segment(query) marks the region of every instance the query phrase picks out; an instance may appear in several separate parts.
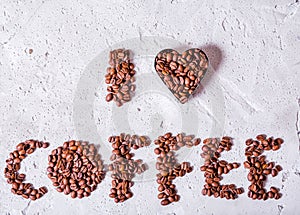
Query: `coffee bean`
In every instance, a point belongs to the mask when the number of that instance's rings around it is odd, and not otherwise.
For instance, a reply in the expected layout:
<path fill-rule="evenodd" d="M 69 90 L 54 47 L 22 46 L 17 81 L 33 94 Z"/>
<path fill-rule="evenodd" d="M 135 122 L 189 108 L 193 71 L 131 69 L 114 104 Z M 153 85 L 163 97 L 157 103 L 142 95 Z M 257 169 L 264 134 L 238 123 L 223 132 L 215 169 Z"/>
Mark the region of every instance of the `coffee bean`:
<path fill-rule="evenodd" d="M 12 188 L 16 190 L 18 190 L 19 186 L 19 183 L 13 182 L 12 184 Z"/>
<path fill-rule="evenodd" d="M 126 135 L 122 133 L 118 136 L 113 136 L 109 137 L 109 141 L 112 145 L 113 151 L 112 149 L 113 156 L 110 158 L 113 163 L 109 165 L 109 171 L 112 171 L 112 175 L 111 175 L 114 180 L 112 180 L 112 187 L 111 192 L 109 195 L 116 203 L 123 202 L 132 197 L 133 195 L 129 188 L 133 186 L 132 180 L 136 173 L 140 174 L 146 170 L 146 166 L 142 162 L 141 160 L 132 160 L 133 155 L 130 153 L 132 148 L 135 149 L 139 149 L 140 147 L 149 146 L 150 142 L 149 138 L 145 136 L 132 135 L 132 136 L 128 134 Z"/>
<path fill-rule="evenodd" d="M 245 151 L 245 156 L 246 154 L 247 159 L 244 163 L 245 168 L 249 169 L 250 171 L 248 175 L 248 180 L 252 182 L 249 188 L 253 193 L 249 197 L 253 199 L 263 200 L 267 200 L 269 198 L 275 198 L 275 194 L 278 193 L 278 189 L 274 187 L 270 187 L 271 191 L 267 192 L 264 188 L 264 181 L 266 181 L 266 175 L 270 174 L 274 177 L 279 173 L 277 172 L 283 169 L 279 166 L 273 167 L 275 166 L 273 162 L 266 163 L 266 156 L 261 155 L 264 150 L 277 150 L 280 148 L 280 144 L 275 140 L 271 137 L 267 138 L 267 136 L 263 134 L 260 135 L 257 135 L 256 140 L 249 139 L 245 141 L 247 146 L 248 146 Z M 280 198 L 281 194 L 277 194 L 277 198 Z M 281 140 L 278 141 L 281 142 Z"/>
<path fill-rule="evenodd" d="M 109 93 L 106 97 L 106 101 L 109 102 L 113 100 L 115 101 L 118 107 L 123 105 L 123 103 L 130 101 L 134 93 L 135 89 L 135 85 L 133 85 L 135 72 L 134 65 L 130 63 L 129 56 L 129 50 L 119 49 L 111 51 L 109 58 L 109 62 L 111 67 L 107 68 L 107 72 L 105 76 L 105 80 L 106 84 L 111 84 L 106 88 Z"/>
<path fill-rule="evenodd" d="M 270 191 L 267 193 L 269 198 L 274 198 L 274 193 Z"/>
<path fill-rule="evenodd" d="M 193 145 L 196 146 L 200 144 L 201 143 L 201 139 L 200 138 L 196 138 L 193 142 Z"/>
<path fill-rule="evenodd" d="M 19 174 L 18 172 L 20 169 L 20 163 L 21 163 L 23 159 L 25 159 L 27 155 L 32 153 L 34 152 L 36 148 L 40 148 L 44 146 L 46 146 L 44 148 L 48 147 L 49 143 L 44 143 L 39 141 L 31 140 L 26 140 L 25 142 L 21 142 L 16 146 L 16 150 L 9 154 L 10 158 L 6 160 L 7 166 L 5 169 L 4 174 L 7 179 L 7 183 L 12 184 L 12 188 L 11 191 L 13 194 L 20 195 L 24 198 L 26 199 L 30 198 L 32 200 L 36 200 L 43 196 L 37 192 L 37 189 L 34 189 L 33 185 L 29 183 L 22 183 L 25 179 L 25 174 Z"/>
<path fill-rule="evenodd" d="M 228 151 L 232 145 L 232 138 L 226 136 L 220 140 L 216 138 L 209 138 L 204 140 L 204 144 L 205 144 L 202 148 L 203 154 L 202 152 L 201 156 L 206 159 L 205 165 L 200 168 L 201 171 L 205 171 L 204 175 L 206 178 L 204 188 L 202 191 L 203 195 L 213 196 L 216 198 L 221 197 L 219 198 L 234 199 L 238 197 L 236 196 L 244 192 L 242 188 L 236 188 L 235 184 L 227 185 L 220 185 L 221 177 L 222 174 L 227 174 L 231 169 L 240 167 L 238 163 L 229 163 L 224 160 L 219 160 L 220 155 L 224 149 Z M 249 166 L 250 168 L 250 163 Z"/>
<path fill-rule="evenodd" d="M 76 198 L 77 196 L 77 192 L 76 191 L 72 191 L 71 194 L 71 198 Z"/>
<path fill-rule="evenodd" d="M 161 201 L 161 205 L 164 206 L 165 206 L 171 203 L 168 199 L 165 199 Z"/>
<path fill-rule="evenodd" d="M 264 134 L 259 134 L 261 135 L 257 135 L 256 138 L 256 139 L 260 141 L 264 141 L 266 139 L 266 135 Z"/>
<path fill-rule="evenodd" d="M 233 168 L 238 168 L 240 165 L 239 164 L 234 162 L 233 164 L 232 162 Z"/>
<path fill-rule="evenodd" d="M 46 187 L 41 187 L 40 189 L 39 187 L 39 192 L 44 195 L 45 194 L 49 191 L 48 190 Z"/>
<path fill-rule="evenodd" d="M 244 162 L 244 167 L 248 169 L 251 167 L 250 163 L 247 161 Z"/>
<path fill-rule="evenodd" d="M 279 144 L 281 144 L 279 145 L 283 144 L 284 140 L 280 138 L 276 138 L 274 141 Z"/>
<path fill-rule="evenodd" d="M 276 165 L 275 168 L 278 172 L 282 170 L 282 167 L 280 165 Z"/>
<path fill-rule="evenodd" d="M 271 174 L 271 170 L 269 169 L 264 169 L 263 172 L 263 174 L 267 175 Z"/>
<path fill-rule="evenodd" d="M 29 198 L 34 201 L 37 199 L 35 195 L 30 195 Z"/>
<path fill-rule="evenodd" d="M 42 148 L 48 148 L 50 144 L 48 142 L 45 142 L 41 144 L 41 142 L 37 142 L 40 143 L 41 146 L 42 146 Z M 41 148 L 41 147 L 40 148 Z"/>
<path fill-rule="evenodd" d="M 17 150 L 20 151 L 24 149 L 25 144 L 22 142 L 23 143 L 19 143 L 16 147 Z"/>
<path fill-rule="evenodd" d="M 179 53 L 175 51 L 170 49 L 166 49 L 161 51 L 155 58 L 155 68 L 158 74 L 163 81 L 171 91 L 178 100 L 182 103 L 186 103 L 189 97 L 195 90 L 198 86 L 203 77 L 206 72 L 208 65 L 208 60 L 205 54 L 201 50 L 197 49 L 191 49 L 184 52 L 180 55 Z M 190 52 L 192 54 L 186 54 Z"/>
<path fill-rule="evenodd" d="M 24 193 L 23 195 L 22 193 L 22 197 L 26 199 L 30 198 L 29 197 L 29 195 Z"/>
<path fill-rule="evenodd" d="M 280 193 L 275 193 L 274 198 L 277 200 L 281 198 L 282 194 Z"/>
<path fill-rule="evenodd" d="M 86 142 L 77 141 L 71 140 L 72 141 L 65 142 L 62 147 L 58 147 L 58 148 L 52 151 L 51 160 L 47 169 L 50 174 L 47 176 L 54 182 L 53 184 L 58 192 L 62 192 L 66 195 L 71 194 L 71 198 L 79 198 L 88 197 L 90 194 L 103 179 L 105 174 L 103 170 L 102 162 L 99 155 L 94 145 Z M 48 191 L 42 187 L 39 191 L 42 194 Z"/>
<path fill-rule="evenodd" d="M 172 136 L 172 133 L 169 132 L 164 135 L 157 137 L 159 138 L 153 142 L 158 146 L 154 151 L 158 156 L 157 160 L 156 167 L 159 172 L 157 175 L 158 191 L 161 192 L 158 196 L 159 199 L 163 199 L 161 202 L 162 205 L 166 205 L 172 202 L 175 202 L 179 200 L 179 196 L 176 194 L 177 192 L 175 188 L 175 184 L 173 184 L 173 180 L 177 177 L 181 177 L 188 173 L 192 171 L 192 168 L 188 162 L 184 162 L 180 164 L 178 163 L 173 150 L 177 150 L 184 146 L 190 147 L 194 145 L 198 145 L 200 143 L 200 139 L 194 139 L 194 136 L 190 135 L 179 134 L 175 136 Z"/>
<path fill-rule="evenodd" d="M 277 151 L 280 147 L 280 145 L 273 145 L 272 148 L 273 151 Z"/>
<path fill-rule="evenodd" d="M 228 170 L 229 171 L 233 169 L 233 165 L 230 163 L 226 165 L 226 167 Z"/>
<path fill-rule="evenodd" d="M 270 187 L 270 191 L 274 193 L 278 193 L 278 189 L 274 187 Z"/>
<path fill-rule="evenodd" d="M 272 169 L 271 174 L 273 177 L 277 176 L 278 172 L 276 169 Z"/>
<path fill-rule="evenodd" d="M 258 168 L 262 167 L 260 166 L 260 162 L 256 161 L 258 162 L 254 162 L 256 163 L 254 164 L 256 168 L 260 169 Z"/>
<path fill-rule="evenodd" d="M 155 151 L 155 154 L 159 155 L 161 151 L 159 148 L 155 148 L 154 153 Z"/>

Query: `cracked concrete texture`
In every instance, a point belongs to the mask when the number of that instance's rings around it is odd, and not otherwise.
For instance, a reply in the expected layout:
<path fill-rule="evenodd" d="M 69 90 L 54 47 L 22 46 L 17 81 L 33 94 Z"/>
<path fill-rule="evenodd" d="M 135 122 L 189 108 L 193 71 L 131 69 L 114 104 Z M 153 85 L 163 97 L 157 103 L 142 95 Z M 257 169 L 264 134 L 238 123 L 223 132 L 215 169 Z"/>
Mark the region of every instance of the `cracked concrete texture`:
<path fill-rule="evenodd" d="M 10 188 L 2 175 L 0 178 L 0 214 L 176 214 L 251 214 L 256 213 L 290 215 L 300 212 L 299 199 L 300 165 L 299 161 L 300 145 L 300 24 L 299 1 L 278 0 L 266 2 L 256 1 L 239 2 L 230 0 L 216 1 L 190 1 L 186 0 L 154 1 L 132 1 L 114 0 L 110 1 L 48 0 L 21 1 L 17 0 L 1 0 L 0 5 L 0 135 L 0 169 L 4 169 L 6 159 L 17 143 L 30 138 L 49 141 L 51 145 L 49 149 L 39 150 L 27 158 L 22 165 L 22 172 L 27 173 L 28 180 L 36 186 L 46 185 L 50 191 L 43 199 L 32 202 L 10 194 Z M 162 208 L 157 199 L 157 188 L 154 180 L 155 172 L 151 170 L 139 179 L 133 189 L 134 198 L 123 204 L 116 205 L 108 196 L 110 188 L 110 179 L 108 175 L 89 199 L 74 200 L 55 191 L 46 176 L 47 156 L 50 151 L 70 139 L 84 139 L 89 135 L 82 135 L 77 129 L 74 117 L 74 101 L 82 77 L 93 60 L 101 53 L 118 43 L 135 38 L 138 44 L 144 44 L 142 48 L 147 46 L 148 37 L 161 37 L 171 41 L 175 40 L 182 45 L 174 45 L 169 48 L 208 47 L 214 44 L 215 50 L 209 53 L 212 68 L 200 91 L 189 102 L 191 108 L 198 108 L 199 127 L 184 131 L 203 138 L 211 136 L 214 123 L 224 124 L 215 133 L 235 137 L 233 150 L 224 154 L 222 158 L 243 163 L 244 140 L 261 133 L 283 138 L 285 142 L 280 151 L 267 153 L 267 158 L 283 166 L 283 171 L 275 178 L 269 178 L 267 186 L 273 185 L 280 188 L 283 195 L 282 200 L 259 202 L 248 199 L 245 193 L 238 200 L 230 201 L 205 197 L 200 194 L 205 179 L 199 169 L 202 161 L 199 157 L 200 147 L 193 150 L 184 158 L 194 164 L 194 172 L 175 182 L 182 199 L 179 203 Z M 187 115 L 174 100 L 170 99 L 168 92 L 159 92 L 153 91 L 138 95 L 124 107 L 130 118 L 127 131 L 148 134 L 157 134 L 170 130 L 175 133 L 182 131 L 181 117 Z M 107 145 L 106 140 L 109 135 L 123 132 L 114 123 L 112 116 L 116 111 L 113 105 L 105 103 L 105 86 L 102 79 L 105 71 L 95 68 L 91 77 L 100 83 L 95 93 L 88 95 L 93 98 L 93 112 L 87 112 L 83 118 L 88 118 L 95 122 L 99 136 L 86 139 L 102 146 L 99 151 L 107 164 L 103 149 Z M 135 60 L 138 74 L 155 74 L 153 66 L 154 55 L 142 58 L 138 55 Z M 235 183 L 247 190 L 246 170 L 240 168 L 224 178 L 224 183 Z M 141 158 L 151 165 L 155 162 L 152 146 L 137 153 L 137 158 Z M 159 40 L 154 40 L 154 46 L 166 48 Z M 145 84 L 137 80 L 137 94 Z M 222 54 L 217 57 L 217 50 Z M 221 90 L 221 95 L 214 90 Z M 220 119 L 220 112 L 225 119 Z M 103 67 L 107 66 L 105 61 Z"/>

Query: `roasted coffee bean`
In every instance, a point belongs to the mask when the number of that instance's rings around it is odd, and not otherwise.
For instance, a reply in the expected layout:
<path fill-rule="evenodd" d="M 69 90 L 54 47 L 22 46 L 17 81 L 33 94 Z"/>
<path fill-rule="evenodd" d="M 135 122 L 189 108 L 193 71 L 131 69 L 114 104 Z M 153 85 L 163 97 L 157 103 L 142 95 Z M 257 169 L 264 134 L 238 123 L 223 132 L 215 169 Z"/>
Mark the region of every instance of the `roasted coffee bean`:
<path fill-rule="evenodd" d="M 39 192 L 44 195 L 45 194 L 49 191 L 48 190 L 46 187 L 41 187 L 40 189 L 39 187 Z"/>
<path fill-rule="evenodd" d="M 280 145 L 283 144 L 284 140 L 280 138 L 277 138 L 273 141 Z"/>
<path fill-rule="evenodd" d="M 269 198 L 274 198 L 274 193 L 270 191 L 267 193 Z"/>
<path fill-rule="evenodd" d="M 277 176 L 278 172 L 276 169 L 272 169 L 271 174 L 273 177 Z"/>
<path fill-rule="evenodd" d="M 44 148 L 48 148 L 49 147 L 49 143 L 47 142 L 45 142 L 41 144 L 41 142 L 37 142 L 41 145 L 40 149 L 41 147 Z"/>
<path fill-rule="evenodd" d="M 272 191 L 267 192 L 264 188 L 264 183 L 267 177 L 266 176 L 270 174 L 274 177 L 279 173 L 277 172 L 283 170 L 279 165 L 275 166 L 273 162 L 266 163 L 266 156 L 261 155 L 264 150 L 271 150 L 271 149 L 275 151 L 279 149 L 281 144 L 284 143 L 282 139 L 278 138 L 274 140 L 273 137 L 266 138 L 268 137 L 263 134 L 255 136 L 257 140 L 249 139 L 245 141 L 247 146 L 245 150 L 245 154 L 248 160 L 244 162 L 244 167 L 250 170 L 248 175 L 248 179 L 251 183 L 248 189 L 252 192 L 249 197 L 253 199 L 263 200 L 267 200 L 269 198 L 273 198 L 277 199 L 281 197 L 281 194 L 278 193 L 278 189 L 274 187 L 269 188 Z"/>
<path fill-rule="evenodd" d="M 135 73 L 134 66 L 130 61 L 130 54 L 129 50 L 118 49 L 110 52 L 109 59 L 109 63 L 111 67 L 107 68 L 107 71 L 105 77 L 105 83 L 111 85 L 107 87 L 108 93 L 106 97 L 107 102 L 114 100 L 117 106 L 122 106 L 126 102 L 130 101 L 135 91 L 134 78 Z"/>
<path fill-rule="evenodd" d="M 30 198 L 32 200 L 36 200 L 43 196 L 37 192 L 37 189 L 34 189 L 33 185 L 29 183 L 24 183 L 25 178 L 25 174 L 19 174 L 18 172 L 20 169 L 20 164 L 22 160 L 26 158 L 27 155 L 32 153 L 34 152 L 36 148 L 47 148 L 49 145 L 49 143 L 40 142 L 40 141 L 31 140 L 27 140 L 24 142 L 20 143 L 16 146 L 16 150 L 9 154 L 9 159 L 5 162 L 7 162 L 7 166 L 5 169 L 4 174 L 7 179 L 7 183 L 12 184 L 12 188 L 11 190 L 13 194 L 20 195 L 26 199 Z"/>
<path fill-rule="evenodd" d="M 184 146 L 189 147 L 199 144 L 201 140 L 199 138 L 194 140 L 194 136 L 190 135 L 186 135 L 182 133 L 172 137 L 172 133 L 169 132 L 164 135 L 157 137 L 159 138 L 153 142 L 158 146 L 154 151 L 158 156 L 156 165 L 156 169 L 160 172 L 157 175 L 158 190 L 160 193 L 158 196 L 159 199 L 162 199 L 161 203 L 163 206 L 179 200 L 179 196 L 177 195 L 177 191 L 175 188 L 175 184 L 173 184 L 173 180 L 177 177 L 181 177 L 188 173 L 192 172 L 192 168 L 188 162 L 184 162 L 180 164 L 178 163 L 173 150 L 177 150 Z"/>
<path fill-rule="evenodd" d="M 102 162 L 95 146 L 86 142 L 77 141 L 71 140 L 72 141 L 65 142 L 63 146 L 53 150 L 49 156 L 49 166 L 47 169 L 49 173 L 48 176 L 54 183 L 53 184 L 58 192 L 62 192 L 66 195 L 71 194 L 71 198 L 79 198 L 88 197 L 92 191 L 94 191 L 96 187 L 103 179 L 105 175 Z M 40 188 L 39 191 L 43 195 L 47 190 L 43 188 Z"/>
<path fill-rule="evenodd" d="M 238 168 L 240 165 L 238 163 L 234 162 L 233 164 L 232 162 L 233 168 Z"/>
<path fill-rule="evenodd" d="M 280 165 L 276 165 L 275 168 L 278 172 L 281 171 L 282 171 L 282 167 Z"/>
<path fill-rule="evenodd" d="M 161 205 L 164 206 L 165 206 L 171 203 L 168 199 L 165 199 L 161 201 Z"/>
<path fill-rule="evenodd" d="M 234 199 L 238 197 L 236 196 L 244 192 L 242 188 L 236 188 L 235 184 L 225 185 L 220 185 L 221 177 L 222 174 L 226 174 L 234 168 L 238 168 L 240 164 L 233 162 L 235 163 L 229 163 L 224 160 L 218 160 L 223 150 L 230 151 L 232 144 L 232 139 L 226 136 L 220 140 L 216 138 L 208 138 L 203 141 L 205 145 L 202 148 L 203 153 L 201 153 L 201 157 L 205 159 L 205 165 L 200 168 L 200 170 L 205 172 L 204 176 L 206 177 L 205 181 L 206 183 L 202 191 L 203 195 L 213 196 L 216 198 L 221 197 L 219 198 Z M 252 179 L 252 175 L 248 175 L 248 179 Z"/>
<path fill-rule="evenodd" d="M 132 159 L 133 155 L 131 153 L 131 149 L 138 149 L 141 147 L 147 146 L 151 143 L 148 137 L 144 136 L 131 135 L 122 133 L 118 136 L 112 136 L 107 139 L 112 145 L 113 150 L 112 151 L 112 155 L 109 159 L 114 162 L 109 165 L 109 169 L 112 173 L 111 175 L 113 179 L 112 182 L 112 187 L 111 192 L 109 195 L 116 203 L 123 202 L 132 197 L 133 193 L 129 190 L 133 185 L 132 179 L 133 179 L 136 173 L 140 174 L 146 170 L 146 166 L 142 162 L 141 160 L 136 160 Z"/>
<path fill-rule="evenodd" d="M 207 70 L 208 66 L 208 59 L 204 52 L 199 49 L 190 49 L 180 54 L 174 50 L 170 49 L 165 49 L 158 53 L 155 59 L 155 67 L 156 71 L 162 80 L 178 100 L 182 103 L 186 103 L 189 97 L 197 88 L 204 76 Z"/>

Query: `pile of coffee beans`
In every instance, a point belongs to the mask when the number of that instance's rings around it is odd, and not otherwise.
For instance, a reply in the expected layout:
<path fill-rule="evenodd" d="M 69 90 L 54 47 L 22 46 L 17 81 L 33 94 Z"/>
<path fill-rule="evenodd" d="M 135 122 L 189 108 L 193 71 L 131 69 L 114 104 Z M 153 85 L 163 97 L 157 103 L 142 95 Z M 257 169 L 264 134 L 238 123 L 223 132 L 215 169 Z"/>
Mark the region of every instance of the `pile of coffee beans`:
<path fill-rule="evenodd" d="M 87 197 L 96 189 L 98 184 L 104 179 L 105 174 L 103 168 L 103 163 L 100 156 L 97 152 L 95 145 L 84 142 L 72 140 L 64 143 L 63 146 L 57 148 L 52 151 L 51 155 L 48 156 L 49 165 L 47 169 L 48 173 L 48 178 L 53 182 L 53 186 L 58 187 L 55 189 L 59 192 L 63 192 L 66 196 L 70 194 L 72 198 L 80 198 Z"/>
<path fill-rule="evenodd" d="M 232 139 L 229 137 L 222 137 L 222 139 L 214 138 L 208 138 L 203 141 L 204 145 L 202 148 L 203 153 L 201 153 L 201 157 L 205 159 L 205 164 L 199 169 L 204 172 L 205 180 L 206 183 L 202 191 L 203 195 L 211 196 L 229 199 L 236 199 L 239 194 L 243 193 L 243 188 L 236 188 L 236 185 L 232 184 L 226 185 L 221 185 L 220 182 L 222 179 L 222 174 L 227 174 L 231 170 L 240 166 L 237 162 L 229 163 L 224 160 L 219 160 L 220 155 L 224 150 L 227 151 L 231 150 L 232 145 Z"/>
<path fill-rule="evenodd" d="M 105 175 L 104 166 L 95 146 L 86 142 L 72 140 L 65 143 L 61 146 L 53 150 L 48 157 L 49 164 L 47 169 L 48 177 L 52 182 L 58 192 L 61 192 L 74 198 L 79 198 L 88 197 L 96 189 L 98 184 L 101 183 Z M 145 136 L 131 135 L 122 133 L 118 136 L 112 136 L 107 139 L 112 146 L 112 154 L 110 158 L 112 162 L 107 169 L 111 171 L 112 183 L 112 187 L 110 191 L 109 197 L 113 198 L 116 203 L 120 203 L 130 199 L 133 195 L 131 188 L 134 184 L 133 180 L 136 174 L 142 174 L 147 168 L 141 159 L 133 160 L 134 155 L 131 151 L 132 149 L 136 150 L 145 146 L 149 146 L 151 142 L 149 138 Z M 177 193 L 177 190 L 173 180 L 178 177 L 182 177 L 193 170 L 192 166 L 187 162 L 178 163 L 175 152 L 185 146 L 189 148 L 200 144 L 201 140 L 191 135 L 187 135 L 180 133 L 174 136 L 170 132 L 158 137 L 154 142 L 156 146 L 154 152 L 157 156 L 156 169 L 160 172 L 157 174 L 158 192 L 159 190 L 158 198 L 163 206 L 179 201 L 180 197 Z M 248 188 L 248 197 L 254 200 L 280 199 L 282 195 L 277 188 L 273 186 L 267 191 L 265 184 L 268 175 L 277 176 L 280 171 L 282 171 L 282 167 L 266 160 L 266 156 L 262 155 L 265 151 L 271 150 L 275 151 L 279 149 L 283 143 L 283 139 L 279 138 L 268 137 L 264 134 L 260 134 L 254 139 L 247 139 L 245 151 L 246 160 L 243 167 L 250 170 L 246 178 L 252 183 Z M 222 175 L 229 173 L 232 169 L 236 169 L 241 165 L 235 162 L 231 163 L 220 159 L 222 152 L 231 150 L 233 142 L 231 137 L 225 136 L 221 138 L 208 138 L 203 141 L 201 157 L 204 158 L 204 165 L 200 167 L 200 171 L 204 172 L 205 184 L 202 190 L 202 195 L 213 196 L 216 198 L 235 199 L 244 192 L 243 188 L 237 188 L 235 184 L 221 185 Z M 6 162 L 4 173 L 8 183 L 12 185 L 11 192 L 27 199 L 35 200 L 40 198 L 48 192 L 46 187 L 35 189 L 31 183 L 25 183 L 25 174 L 19 173 L 21 161 L 26 158 L 28 154 L 32 154 L 37 148 L 47 148 L 50 143 L 33 140 L 28 140 L 18 144 L 15 151 L 11 152 Z"/>
<path fill-rule="evenodd" d="M 16 150 L 10 153 L 9 157 L 6 161 L 7 165 L 4 171 L 5 176 L 7 179 L 7 183 L 11 184 L 12 186 L 11 192 L 15 194 L 19 195 L 27 199 L 29 198 L 34 201 L 40 198 L 48 192 L 47 187 L 40 187 L 39 189 L 35 189 L 31 183 L 24 183 L 26 175 L 18 172 L 20 169 L 20 164 L 28 155 L 33 153 L 37 148 L 47 148 L 50 144 L 46 142 L 42 142 L 34 140 L 28 140 L 20 143 L 16 146 Z"/>
<path fill-rule="evenodd" d="M 110 52 L 109 61 L 110 67 L 107 68 L 107 73 L 105 76 L 105 82 L 109 85 L 107 88 L 108 93 L 106 97 L 106 101 L 109 102 L 113 100 L 115 101 L 118 107 L 131 100 L 135 90 L 135 85 L 133 84 L 135 80 L 134 76 L 136 72 L 134 69 L 134 64 L 130 62 L 130 50 L 118 49 Z"/>
<path fill-rule="evenodd" d="M 179 164 L 173 151 L 173 150 L 177 150 L 184 146 L 191 147 L 200 144 L 201 140 L 199 139 L 194 139 L 192 135 L 187 136 L 181 133 L 176 136 L 172 136 L 172 133 L 169 132 L 164 135 L 157 137 L 159 138 L 153 142 L 159 146 L 154 150 L 155 154 L 159 155 L 157 159 L 156 168 L 159 172 L 157 175 L 157 183 L 159 184 L 158 189 L 159 193 L 158 195 L 158 199 L 161 199 L 161 205 L 165 206 L 173 202 L 179 201 L 179 196 L 177 192 L 175 184 L 173 184 L 173 180 L 177 177 L 183 177 L 186 173 L 190 173 L 193 169 L 188 162 L 184 162 Z"/>
<path fill-rule="evenodd" d="M 176 51 L 171 49 L 165 49 L 158 54 L 155 59 L 155 68 L 158 74 L 162 80 L 171 91 L 178 100 L 182 103 L 187 103 L 189 96 L 193 93 L 200 83 L 206 72 L 208 67 L 208 59 L 204 52 L 199 49 L 190 49 L 180 54 Z"/>
<path fill-rule="evenodd" d="M 264 200 L 268 200 L 266 199 L 271 198 L 280 199 L 281 195 L 278 188 L 272 187 L 268 192 L 265 188 L 265 183 L 267 179 L 267 175 L 271 174 L 273 177 L 277 176 L 278 172 L 282 170 L 282 167 L 274 164 L 274 162 L 266 162 L 266 156 L 260 154 L 262 154 L 264 150 L 273 150 L 275 151 L 279 149 L 281 145 L 284 141 L 280 138 L 275 139 L 272 137 L 267 138 L 267 135 L 261 134 L 256 136 L 256 140 L 250 139 L 246 140 L 246 144 L 247 146 L 245 150 L 245 155 L 247 159 L 244 163 L 244 167 L 250 170 L 247 177 L 251 184 L 248 188 L 248 197 L 253 199 Z"/>
<path fill-rule="evenodd" d="M 132 197 L 133 195 L 130 189 L 134 184 L 132 180 L 137 172 L 138 175 L 142 173 L 146 170 L 146 166 L 142 162 L 142 160 L 134 160 L 133 158 L 134 154 L 130 152 L 132 148 L 136 150 L 142 147 L 150 145 L 151 142 L 148 137 L 142 136 L 132 135 L 122 133 L 118 136 L 113 136 L 109 137 L 108 141 L 112 144 L 112 155 L 110 159 L 113 163 L 109 165 L 109 171 L 111 171 L 112 183 L 111 193 L 109 195 L 116 203 L 123 202 Z"/>

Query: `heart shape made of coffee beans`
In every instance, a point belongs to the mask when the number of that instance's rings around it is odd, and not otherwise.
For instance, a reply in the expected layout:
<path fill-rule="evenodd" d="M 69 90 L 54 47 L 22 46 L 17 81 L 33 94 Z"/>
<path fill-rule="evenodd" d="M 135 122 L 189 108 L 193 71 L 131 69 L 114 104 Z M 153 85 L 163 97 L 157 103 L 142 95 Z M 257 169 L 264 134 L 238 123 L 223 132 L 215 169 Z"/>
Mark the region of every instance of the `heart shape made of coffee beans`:
<path fill-rule="evenodd" d="M 208 59 L 206 55 L 202 50 L 195 48 L 184 51 L 181 55 L 175 50 L 170 49 L 166 49 L 159 52 L 155 59 L 155 67 L 156 71 L 161 79 L 177 99 L 183 104 L 187 102 L 190 95 L 196 90 L 204 76 L 207 70 L 208 66 Z"/>

